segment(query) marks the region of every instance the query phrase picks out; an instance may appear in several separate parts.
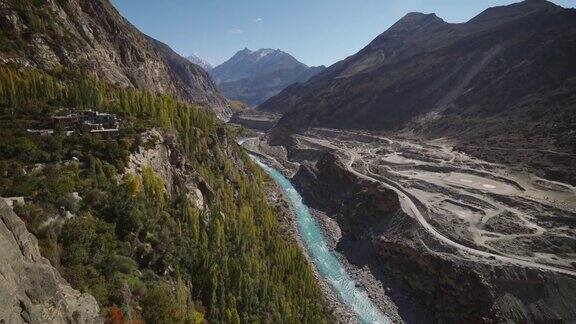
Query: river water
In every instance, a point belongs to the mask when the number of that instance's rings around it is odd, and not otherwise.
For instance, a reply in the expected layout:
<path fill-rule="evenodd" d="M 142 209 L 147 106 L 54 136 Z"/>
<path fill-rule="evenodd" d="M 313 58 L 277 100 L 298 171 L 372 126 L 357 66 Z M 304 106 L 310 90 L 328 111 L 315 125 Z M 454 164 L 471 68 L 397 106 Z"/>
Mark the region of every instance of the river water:
<path fill-rule="evenodd" d="M 391 323 L 391 320 L 384 314 L 373 304 L 364 290 L 357 287 L 345 268 L 341 264 L 336 256 L 329 249 L 323 234 L 321 230 L 312 216 L 307 206 L 303 203 L 302 198 L 288 179 L 284 177 L 281 173 L 265 164 L 261 160 L 256 157 L 251 155 L 251 157 L 282 189 L 289 202 L 296 217 L 298 229 L 302 242 L 307 250 L 308 254 L 317 270 L 329 283 L 332 289 L 342 302 L 348 306 L 355 314 L 360 323 Z"/>

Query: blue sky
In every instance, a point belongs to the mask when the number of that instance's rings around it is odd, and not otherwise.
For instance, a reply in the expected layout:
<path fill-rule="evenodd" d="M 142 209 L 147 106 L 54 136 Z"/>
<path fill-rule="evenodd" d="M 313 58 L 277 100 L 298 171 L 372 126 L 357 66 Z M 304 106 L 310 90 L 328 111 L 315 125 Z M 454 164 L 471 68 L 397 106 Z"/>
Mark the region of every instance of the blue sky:
<path fill-rule="evenodd" d="M 253 50 L 264 47 L 282 49 L 308 65 L 330 65 L 358 51 L 408 12 L 436 13 L 440 17 L 449 22 L 465 22 L 488 7 L 518 2 L 514 0 L 162 0 L 111 0 L 122 15 L 146 34 L 166 43 L 183 56 L 194 53 L 214 64 L 219 64 L 231 57 L 237 51 L 246 47 Z M 576 7 L 576 0 L 554 0 L 554 2 L 565 7 Z"/>

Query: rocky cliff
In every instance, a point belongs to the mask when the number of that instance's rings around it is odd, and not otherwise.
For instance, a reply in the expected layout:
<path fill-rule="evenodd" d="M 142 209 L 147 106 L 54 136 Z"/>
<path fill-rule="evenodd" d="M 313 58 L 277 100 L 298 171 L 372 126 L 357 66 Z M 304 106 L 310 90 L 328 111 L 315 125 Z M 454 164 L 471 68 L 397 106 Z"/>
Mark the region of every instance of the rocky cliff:
<path fill-rule="evenodd" d="M 468 323 L 499 323 L 503 322 L 522 323 L 569 323 L 576 320 L 576 313 L 573 306 L 575 298 L 576 279 L 570 276 L 507 264 L 482 262 L 459 254 L 432 238 L 409 217 L 404 215 L 397 215 L 395 219 L 386 226 L 382 230 L 372 242 L 373 247 L 380 257 L 385 271 L 401 282 L 406 290 L 432 312 L 434 318 L 429 322 Z"/>
<path fill-rule="evenodd" d="M 337 218 L 341 225 L 352 237 L 360 238 L 370 231 L 372 226 L 390 217 L 400 209 L 400 205 L 396 195 L 393 191 L 378 185 L 357 179 L 352 173 L 348 171 L 335 155 L 328 153 L 324 153 L 317 163 L 306 163 L 300 167 L 293 180 L 299 191 L 307 193 L 307 198 L 313 208 L 324 211 Z"/>
<path fill-rule="evenodd" d="M 293 180 L 308 205 L 329 215 L 336 220 L 342 231 L 342 237 L 336 248 L 349 260 L 355 260 L 357 267 L 370 267 L 373 273 L 383 273 L 399 285 L 400 290 L 394 293 L 408 295 L 427 310 L 426 323 L 498 323 L 502 322 L 527 323 L 573 322 L 576 318 L 576 313 L 573 306 L 576 299 L 576 279 L 572 276 L 494 261 L 481 260 L 460 252 L 433 237 L 412 218 L 402 211 L 396 193 L 359 178 L 350 173 L 334 154 L 322 154 L 317 162 L 303 164 Z M 349 241 L 371 251 L 348 249 Z M 365 259 L 375 254 L 380 260 Z"/>
<path fill-rule="evenodd" d="M 227 119 L 230 114 L 227 101 L 221 96 L 210 78 L 203 69 L 181 57 L 165 45 L 144 35 L 119 14 L 108 0 L 69 0 L 65 1 L 47 0 L 40 1 L 2 0 L 0 4 L 0 25 L 2 29 L 0 36 L 0 62 L 14 64 L 18 66 L 34 66 L 41 69 L 52 70 L 61 67 L 86 69 L 106 81 L 122 87 L 130 87 L 171 94 L 187 102 L 196 103 L 211 107 L 221 118 Z"/>
<path fill-rule="evenodd" d="M 139 139 L 140 144 L 130 156 L 128 166 L 126 172 L 134 175 L 141 176 L 144 168 L 149 167 L 160 176 L 163 181 L 169 197 L 177 195 L 181 186 L 185 188 L 186 196 L 187 200 L 198 210 L 203 211 L 207 208 L 207 203 L 213 198 L 214 192 L 203 178 L 191 167 L 190 163 L 180 149 L 181 145 L 174 134 L 167 134 L 158 129 L 152 129 L 140 134 Z"/>
<path fill-rule="evenodd" d="M 5 323 L 98 323 L 102 321 L 99 317 L 99 307 L 94 297 L 79 292 L 71 288 L 54 267 L 40 253 L 36 238 L 28 232 L 25 225 L 3 200 L 0 200 L 0 262 L 0 322 Z"/>

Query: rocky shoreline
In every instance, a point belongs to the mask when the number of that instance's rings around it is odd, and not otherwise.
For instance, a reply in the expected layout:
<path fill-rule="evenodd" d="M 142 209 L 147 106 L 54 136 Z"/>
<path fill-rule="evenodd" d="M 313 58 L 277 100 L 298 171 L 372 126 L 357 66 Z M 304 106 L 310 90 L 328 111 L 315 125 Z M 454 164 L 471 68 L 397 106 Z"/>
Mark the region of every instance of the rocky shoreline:
<path fill-rule="evenodd" d="M 365 290 L 373 303 L 395 323 L 405 323 L 399 313 L 398 307 L 388 295 L 395 293 L 394 285 L 388 282 L 386 287 L 383 286 L 382 281 L 377 279 L 368 266 L 359 267 L 352 264 L 347 259 L 338 249 L 338 244 L 342 237 L 342 232 L 336 221 L 320 211 L 310 208 L 310 212 L 323 232 L 329 247 L 357 284 Z M 312 266 L 315 275 L 324 295 L 325 303 L 338 323 L 357 323 L 355 316 L 348 306 L 342 303 L 336 295 L 325 278 L 318 273 L 311 260 L 298 232 L 295 217 L 282 190 L 271 180 L 265 191 L 269 205 L 276 207 L 279 212 L 284 231 L 297 243 Z M 277 148 L 271 148 L 263 150 L 260 142 L 257 140 L 247 145 L 247 149 L 265 160 L 286 176 L 291 177 L 295 172 L 294 164 L 285 160 L 286 156 Z"/>
<path fill-rule="evenodd" d="M 269 181 L 265 189 L 266 197 L 268 204 L 277 209 L 280 219 L 279 219 L 282 229 L 290 239 L 297 243 L 311 266 L 315 277 L 322 291 L 324 299 L 324 303 L 327 308 L 329 313 L 337 323 L 358 323 L 355 316 L 348 306 L 341 302 L 334 292 L 325 278 L 319 274 L 308 254 L 306 248 L 303 244 L 297 228 L 295 217 L 281 189 L 273 181 Z"/>
<path fill-rule="evenodd" d="M 530 265 L 526 266 L 494 256 L 484 257 L 470 254 L 439 239 L 420 224 L 417 218 L 398 204 L 404 202 L 386 186 L 376 181 L 368 181 L 346 163 L 351 162 L 342 156 L 350 153 L 352 163 L 360 163 L 356 168 L 361 170 L 362 161 L 386 144 L 373 143 L 373 150 L 360 140 L 351 150 L 349 142 L 339 142 L 345 135 L 356 136 L 355 132 L 343 134 L 337 132 L 336 136 L 300 134 L 294 136 L 289 148 L 290 159 L 302 162 L 291 180 L 309 207 L 325 212 L 313 214 L 342 262 L 347 267 L 351 277 L 365 289 L 375 304 L 390 315 L 396 310 L 400 321 L 421 323 L 444 322 L 467 322 L 490 323 L 507 321 L 518 322 L 572 322 L 576 315 L 573 307 L 575 279 L 564 271 L 555 271 Z M 461 154 L 448 151 L 434 152 L 451 160 L 464 158 Z M 255 143 L 268 153 L 267 143 Z M 431 220 L 437 220 L 443 213 L 436 213 Z M 389 138 L 373 137 L 379 140 L 393 142 Z M 473 169 L 483 169 L 473 160 Z M 405 157 L 415 159 L 417 155 L 412 154 Z M 410 147 L 427 148 L 415 145 Z"/>
<path fill-rule="evenodd" d="M 405 320 L 400 316 L 398 305 L 391 299 L 390 295 L 397 293 L 392 283 L 388 281 L 385 286 L 382 281 L 378 280 L 370 267 L 366 265 L 361 267 L 352 264 L 338 249 L 338 245 L 342 238 L 341 230 L 337 222 L 324 213 L 320 211 L 310 208 L 312 214 L 327 240 L 329 247 L 338 258 L 340 262 L 346 269 L 355 282 L 365 290 L 373 303 L 395 323 L 405 323 Z"/>

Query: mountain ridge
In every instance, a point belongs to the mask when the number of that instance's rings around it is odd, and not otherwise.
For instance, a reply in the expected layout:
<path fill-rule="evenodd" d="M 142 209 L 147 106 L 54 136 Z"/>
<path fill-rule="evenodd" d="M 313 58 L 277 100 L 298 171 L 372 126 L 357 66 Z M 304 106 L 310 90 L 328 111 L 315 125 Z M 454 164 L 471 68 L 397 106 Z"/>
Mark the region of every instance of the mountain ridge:
<path fill-rule="evenodd" d="M 255 106 L 284 89 L 291 84 L 306 81 L 312 76 L 324 69 L 324 67 L 310 67 L 300 62 L 291 55 L 278 49 L 262 48 L 254 51 L 244 48 L 236 53 L 228 60 L 209 72 L 221 90 L 228 98 L 241 101 L 250 106 Z"/>
<path fill-rule="evenodd" d="M 451 137 L 464 145 L 487 146 L 491 140 L 502 145 L 528 147 L 537 150 L 555 150 L 572 153 L 576 146 L 569 131 L 575 128 L 573 100 L 576 92 L 576 64 L 567 58 L 576 56 L 576 48 L 572 44 L 576 36 L 576 10 L 560 8 L 545 1 L 528 1 L 512 5 L 489 9 L 464 24 L 449 24 L 431 15 L 410 14 L 376 38 L 356 54 L 331 66 L 305 83 L 292 86 L 257 107 L 258 112 L 284 113 L 273 133 L 278 140 L 285 134 L 312 127 L 350 128 L 383 131 L 400 131 L 411 132 L 427 137 Z M 562 179 L 571 167 L 565 164 Z M 538 163 L 539 157 L 530 163 Z"/>
<path fill-rule="evenodd" d="M 223 119 L 227 119 L 230 114 L 227 101 L 219 93 L 216 86 L 203 70 L 178 55 L 166 45 L 143 34 L 119 13 L 108 0 L 89 1 L 85 0 L 73 0 L 65 2 L 50 0 L 35 3 L 13 0 L 0 2 L 0 24 L 5 32 L 1 35 L 4 46 L 0 51 L 0 62 L 14 64 L 21 67 L 32 66 L 45 70 L 51 70 L 61 68 L 83 68 L 108 82 L 123 87 L 130 87 L 157 92 L 171 94 L 186 102 L 200 104 L 210 107 Z"/>

